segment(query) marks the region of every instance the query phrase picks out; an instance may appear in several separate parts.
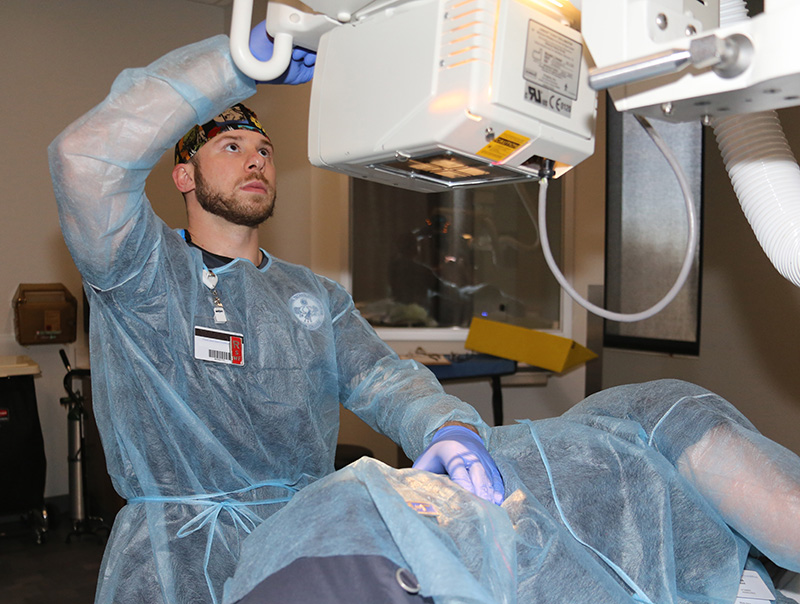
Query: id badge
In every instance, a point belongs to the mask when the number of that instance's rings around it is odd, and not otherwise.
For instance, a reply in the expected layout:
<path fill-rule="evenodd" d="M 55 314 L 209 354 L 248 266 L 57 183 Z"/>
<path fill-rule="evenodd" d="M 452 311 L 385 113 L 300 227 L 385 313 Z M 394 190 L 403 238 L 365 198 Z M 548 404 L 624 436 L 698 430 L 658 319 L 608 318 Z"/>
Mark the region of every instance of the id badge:
<path fill-rule="evenodd" d="M 244 334 L 201 326 L 194 326 L 194 355 L 196 359 L 206 361 L 240 366 L 244 366 Z"/>

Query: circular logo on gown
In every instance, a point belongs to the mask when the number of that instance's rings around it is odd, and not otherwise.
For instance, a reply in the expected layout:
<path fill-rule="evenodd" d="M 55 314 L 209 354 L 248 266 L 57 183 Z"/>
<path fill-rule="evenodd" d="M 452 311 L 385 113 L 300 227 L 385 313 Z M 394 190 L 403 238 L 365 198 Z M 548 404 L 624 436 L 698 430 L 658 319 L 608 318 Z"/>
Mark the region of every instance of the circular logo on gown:
<path fill-rule="evenodd" d="M 322 303 L 316 297 L 311 294 L 305 293 L 297 293 L 290 298 L 289 305 L 292 312 L 301 324 L 310 330 L 315 330 L 321 326 L 324 318 L 324 311 Z"/>

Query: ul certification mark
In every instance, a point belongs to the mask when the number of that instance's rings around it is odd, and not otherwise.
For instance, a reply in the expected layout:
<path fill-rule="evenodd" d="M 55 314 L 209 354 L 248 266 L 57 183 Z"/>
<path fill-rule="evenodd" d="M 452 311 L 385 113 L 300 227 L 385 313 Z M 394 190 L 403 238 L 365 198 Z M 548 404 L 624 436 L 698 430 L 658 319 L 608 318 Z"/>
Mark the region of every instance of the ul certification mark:
<path fill-rule="evenodd" d="M 525 93 L 525 100 L 532 102 L 549 110 L 567 117 L 571 117 L 572 107 L 572 101 L 548 90 L 537 87 L 527 83 Z"/>

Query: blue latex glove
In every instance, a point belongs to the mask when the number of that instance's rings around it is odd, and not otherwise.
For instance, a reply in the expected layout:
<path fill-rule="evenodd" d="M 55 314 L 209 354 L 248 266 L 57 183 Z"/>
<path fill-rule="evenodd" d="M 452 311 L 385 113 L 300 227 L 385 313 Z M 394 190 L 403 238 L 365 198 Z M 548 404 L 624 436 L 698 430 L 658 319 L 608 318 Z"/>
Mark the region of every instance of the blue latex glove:
<path fill-rule="evenodd" d="M 504 486 L 502 477 L 494 461 L 486 449 L 480 436 L 466 427 L 453 425 L 441 428 L 437 431 L 428 447 L 414 463 L 413 468 L 440 474 L 448 474 L 452 480 L 470 492 L 490 502 L 501 504 L 504 499 Z"/>
<path fill-rule="evenodd" d="M 293 47 L 292 57 L 288 68 L 281 76 L 268 82 L 257 82 L 260 84 L 264 83 L 273 84 L 301 84 L 312 80 L 316 56 L 316 52 L 299 47 Z M 268 37 L 264 20 L 251 30 L 249 42 L 250 50 L 254 57 L 262 61 L 268 60 L 272 57 L 273 49 L 273 41 Z"/>

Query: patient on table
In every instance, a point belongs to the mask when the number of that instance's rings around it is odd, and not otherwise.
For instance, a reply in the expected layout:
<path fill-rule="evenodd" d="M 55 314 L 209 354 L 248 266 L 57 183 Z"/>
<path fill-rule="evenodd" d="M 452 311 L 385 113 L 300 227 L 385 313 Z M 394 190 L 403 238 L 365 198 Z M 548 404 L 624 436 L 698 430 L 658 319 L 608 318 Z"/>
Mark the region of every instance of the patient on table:
<path fill-rule="evenodd" d="M 488 446 L 504 477 L 507 499 L 500 507 L 478 499 L 442 477 L 417 470 L 398 470 L 366 458 L 301 490 L 290 503 L 254 531 L 245 542 L 237 573 L 226 584 L 225 603 L 251 604 L 267 602 L 434 602 L 438 603 L 623 602 L 734 602 L 745 567 L 766 574 L 756 557 L 763 555 L 780 567 L 800 573 L 800 457 L 761 435 L 728 401 L 700 387 L 673 379 L 612 388 L 589 397 L 560 417 L 493 428 Z M 773 589 L 777 602 L 791 601 Z"/>

